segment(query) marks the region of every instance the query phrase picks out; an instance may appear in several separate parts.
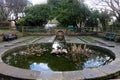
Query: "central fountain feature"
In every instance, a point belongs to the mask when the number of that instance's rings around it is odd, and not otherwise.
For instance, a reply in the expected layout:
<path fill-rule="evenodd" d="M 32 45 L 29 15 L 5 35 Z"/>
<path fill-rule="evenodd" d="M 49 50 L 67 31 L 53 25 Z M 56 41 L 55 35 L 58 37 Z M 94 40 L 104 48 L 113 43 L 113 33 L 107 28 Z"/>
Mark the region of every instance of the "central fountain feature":
<path fill-rule="evenodd" d="M 35 75 L 34 78 L 29 78 L 27 77 L 27 79 L 37 79 L 39 78 L 35 76 L 41 75 L 40 76 L 40 79 L 42 79 L 41 76 L 43 76 L 45 74 L 44 78 L 49 80 L 53 80 L 53 77 L 54 77 L 55 80 L 57 78 L 53 76 L 51 76 L 47 78 L 46 76 L 50 74 L 54 74 L 59 76 L 58 74 L 62 75 L 62 77 L 66 77 L 68 75 L 72 76 L 72 74 L 71 72 L 73 71 L 75 75 L 74 77 L 76 80 L 80 79 L 84 79 L 77 76 L 75 76 L 79 74 L 78 73 L 81 75 L 91 74 L 92 70 L 96 70 L 97 69 L 97 71 L 94 71 L 92 72 L 95 73 L 99 72 L 98 70 L 102 70 L 97 68 L 103 67 L 111 63 L 115 58 L 115 56 L 113 52 L 108 49 L 104 47 L 93 45 L 82 43 L 77 42 L 75 43 L 68 43 L 68 42 L 65 35 L 63 31 L 57 31 L 55 38 L 53 41 L 53 43 L 40 43 L 25 45 L 14 47 L 8 50 L 4 51 L 4 53 L 2 53 L 2 59 L 3 63 L 8 65 L 12 67 L 13 66 L 18 69 L 11 68 L 10 70 L 14 69 L 15 70 L 27 69 L 27 71 L 30 71 L 30 77 L 31 77 L 31 73 L 33 75 Z M 56 73 L 56 71 L 59 72 L 61 73 Z M 48 79 L 48 78 L 52 78 L 51 79 Z M 61 80 L 63 79 L 61 78 L 60 78 Z M 22 73 L 21 71 L 20 74 Z M 9 74 L 12 75 L 14 74 Z M 68 80 L 70 79 L 65 79 Z M 88 73 L 87 71 L 88 69 Z M 89 72 L 90 70 L 90 74 Z M 19 74 L 18 76 L 20 76 Z M 27 74 L 28 75 L 29 73 Z"/>
<path fill-rule="evenodd" d="M 62 31 L 58 31 L 56 35 L 55 39 L 52 46 L 53 50 L 52 48 L 51 54 L 59 54 L 68 53 L 67 49 L 66 48 L 66 43 L 64 35 L 64 32 Z"/>
<path fill-rule="evenodd" d="M 52 45 L 52 43 L 47 43 L 33 44 L 25 46 L 23 49 L 14 51 L 7 54 L 3 57 L 3 61 L 7 64 L 17 67 L 23 68 L 25 69 L 29 69 L 37 71 L 45 71 L 49 72 L 60 71 L 67 71 L 82 70 L 87 69 L 96 68 L 100 66 L 102 66 L 109 63 L 115 59 L 109 54 L 110 53 L 106 51 L 99 49 L 101 50 L 96 50 L 96 47 L 92 47 L 92 44 L 91 46 L 86 44 L 71 43 L 67 43 L 65 39 L 64 32 L 62 31 L 57 31 L 55 38 Z M 63 67 L 60 67 L 61 66 Z"/>
<path fill-rule="evenodd" d="M 92 46 L 88 46 L 85 44 L 77 44 L 69 43 L 71 44 L 66 43 L 66 48 L 65 48 L 67 52 L 66 54 L 62 52 L 56 53 L 51 53 L 54 49 L 50 47 L 54 45 L 53 44 L 47 43 L 43 43 L 39 44 L 36 44 L 27 46 L 23 46 L 23 48 L 19 50 L 18 49 L 17 47 L 12 50 L 8 52 L 7 53 L 7 54 L 2 57 L 2 59 L 5 63 L 10 65 L 13 66 L 25 69 L 29 69 L 37 71 L 45 71 L 49 72 L 60 71 L 67 71 L 82 70 L 86 69 L 97 68 L 97 67 L 105 65 L 109 63 L 114 60 L 114 57 L 109 52 L 99 49 L 101 50 L 96 50 L 96 47 Z"/>

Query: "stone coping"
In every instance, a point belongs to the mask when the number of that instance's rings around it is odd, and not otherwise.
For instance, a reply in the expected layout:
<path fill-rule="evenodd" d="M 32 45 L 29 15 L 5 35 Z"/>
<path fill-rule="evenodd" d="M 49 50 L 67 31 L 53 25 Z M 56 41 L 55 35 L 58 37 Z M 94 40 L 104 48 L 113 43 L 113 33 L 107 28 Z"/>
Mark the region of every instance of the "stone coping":
<path fill-rule="evenodd" d="M 103 46 L 99 46 L 90 44 L 87 45 L 91 45 L 99 48 L 105 49 L 112 52 L 113 54 L 114 52 L 115 58 L 116 56 L 115 60 L 108 64 L 97 68 L 82 70 L 71 71 L 51 72 L 45 72 L 35 71 L 24 69 L 19 68 L 15 67 L 9 65 L 4 63 L 0 57 L 0 74 L 3 74 L 4 75 L 13 77 L 23 79 L 33 79 L 38 80 L 36 79 L 43 80 L 79 80 L 83 79 L 81 80 L 86 79 L 104 79 L 108 78 L 112 76 L 118 75 L 120 71 L 120 50 L 119 50 L 115 48 L 111 48 Z M 0 56 L 1 58 L 4 54 L 6 52 L 14 48 L 21 46 L 25 46 L 27 44 L 20 44 L 22 45 L 18 45 L 10 47 L 8 46 L 1 50 Z"/>

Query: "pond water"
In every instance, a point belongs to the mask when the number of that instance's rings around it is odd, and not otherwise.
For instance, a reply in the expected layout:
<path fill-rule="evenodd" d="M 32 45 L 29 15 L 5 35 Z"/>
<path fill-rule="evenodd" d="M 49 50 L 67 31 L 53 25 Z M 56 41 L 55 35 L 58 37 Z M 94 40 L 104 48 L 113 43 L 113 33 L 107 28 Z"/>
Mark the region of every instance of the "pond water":
<path fill-rule="evenodd" d="M 31 51 L 28 53 L 28 49 L 26 48 L 23 48 L 25 49 L 19 51 L 11 52 L 3 56 L 3 58 L 2 58 L 5 63 L 10 65 L 13 66 L 20 68 L 33 70 L 40 71 L 45 71 L 49 72 L 56 71 L 69 71 L 82 70 L 91 68 L 95 68 L 101 66 L 102 66 L 109 63 L 114 60 L 113 57 L 114 56 L 106 55 L 110 53 L 109 52 L 98 50 L 90 49 L 95 52 L 94 53 L 94 54 L 88 56 L 90 57 L 84 57 L 83 55 L 79 56 L 79 61 L 75 61 L 71 59 L 73 58 L 69 58 L 65 55 L 67 54 L 52 54 L 50 53 L 52 49 L 52 47 L 51 49 L 52 44 L 39 44 L 41 45 L 37 45 L 37 47 L 35 47 L 29 48 L 29 50 L 35 49 L 37 50 Z M 68 54 L 72 51 L 69 51 L 71 44 L 67 44 Z M 42 50 L 40 49 L 42 46 Z M 37 51 L 39 52 L 34 52 Z"/>

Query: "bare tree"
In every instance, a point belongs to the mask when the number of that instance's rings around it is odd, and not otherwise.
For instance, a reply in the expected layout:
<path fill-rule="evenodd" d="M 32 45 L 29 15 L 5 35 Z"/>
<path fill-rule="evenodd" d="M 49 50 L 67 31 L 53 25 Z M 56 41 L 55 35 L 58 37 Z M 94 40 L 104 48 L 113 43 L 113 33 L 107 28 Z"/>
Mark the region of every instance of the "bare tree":
<path fill-rule="evenodd" d="M 120 23 L 120 0 L 99 0 L 100 2 L 98 3 L 106 4 L 110 9 L 113 14 Z M 103 7 L 104 7 L 104 6 L 103 5 Z"/>
<path fill-rule="evenodd" d="M 5 4 L 5 0 L 0 0 L 0 9 L 3 17 L 7 19 L 8 13 L 9 15 L 9 10 L 7 8 Z"/>
<path fill-rule="evenodd" d="M 2 14 L 8 21 L 8 19 L 16 21 L 17 20 L 18 20 L 19 13 L 23 13 L 23 11 L 25 7 L 26 6 L 32 4 L 27 0 L 0 0 L 0 8 L 2 12 Z M 11 19 L 11 15 L 14 15 L 14 18 Z"/>

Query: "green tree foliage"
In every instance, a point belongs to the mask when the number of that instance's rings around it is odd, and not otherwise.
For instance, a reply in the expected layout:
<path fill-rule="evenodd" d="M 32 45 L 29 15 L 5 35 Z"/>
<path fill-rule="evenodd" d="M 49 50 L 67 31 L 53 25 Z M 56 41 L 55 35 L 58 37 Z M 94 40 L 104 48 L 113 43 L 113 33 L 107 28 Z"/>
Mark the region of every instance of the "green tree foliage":
<path fill-rule="evenodd" d="M 118 32 L 120 32 L 120 23 L 117 19 L 115 22 L 114 21 L 112 25 L 110 25 L 111 31 Z"/>
<path fill-rule="evenodd" d="M 80 16 L 78 18 L 80 25 L 81 28 L 82 24 L 82 23 L 86 24 L 88 19 L 90 18 L 91 14 L 91 12 L 87 6 L 83 5 L 80 7 Z"/>
<path fill-rule="evenodd" d="M 113 23 L 112 27 L 113 26 L 120 29 L 120 24 L 117 20 Z"/>
<path fill-rule="evenodd" d="M 108 22 L 110 22 L 111 18 L 110 18 L 110 14 L 107 11 L 101 11 L 101 12 L 97 10 L 93 10 L 90 12 L 88 19 L 86 20 L 86 25 L 87 27 L 99 27 L 98 24 L 102 24 L 102 27 L 103 27 L 103 31 L 106 31 L 106 28 L 108 26 Z M 98 22 L 98 20 L 100 21 Z M 100 23 L 99 23 L 100 22 Z"/>
<path fill-rule="evenodd" d="M 79 2 L 82 0 L 48 0 L 48 3 L 47 4 L 31 6 L 32 7 L 26 7 L 25 10 L 26 17 L 18 22 L 19 24 L 21 23 L 22 25 L 31 26 L 43 26 L 43 24 L 46 24 L 48 20 L 54 19 L 55 18 L 60 22 L 62 26 L 67 27 L 68 25 L 72 25 L 77 28 L 78 28 L 77 24 L 80 23 L 80 28 L 83 22 L 84 23 L 86 27 L 97 27 L 98 25 L 98 20 L 96 19 L 99 19 L 102 25 L 102 26 L 106 26 L 107 25 L 110 18 L 108 17 L 110 17 L 107 12 L 100 12 L 96 10 L 90 10 L 83 2 Z"/>
<path fill-rule="evenodd" d="M 24 21 L 26 22 L 22 22 L 22 25 L 29 26 L 43 26 L 43 24 L 46 24 L 49 17 L 49 11 L 50 13 L 49 9 L 50 10 L 48 6 L 49 5 L 44 4 L 42 5 L 37 5 L 30 7 L 26 7 L 25 11 L 26 15 L 25 20 Z M 19 20 L 18 22 L 20 25 L 21 20 Z M 23 24 L 24 23 L 26 24 Z"/>
<path fill-rule="evenodd" d="M 5 20 L 5 18 L 2 14 L 1 8 L 0 10 L 0 22 Z"/>
<path fill-rule="evenodd" d="M 86 21 L 86 26 L 91 27 L 97 27 L 98 25 L 98 21 L 97 21 L 99 13 L 98 11 L 91 11 L 91 13 L 89 15 L 88 19 Z"/>
<path fill-rule="evenodd" d="M 107 28 L 108 23 L 110 20 L 110 14 L 108 13 L 109 12 L 105 10 L 105 11 L 100 12 L 99 14 L 99 18 L 101 23 L 103 27 L 103 30 L 106 31 L 106 26 Z"/>
<path fill-rule="evenodd" d="M 89 11 L 89 9 L 82 3 L 77 0 L 60 0 L 62 1 L 58 0 L 49 0 L 48 3 L 50 5 L 52 13 L 51 11 L 51 15 L 50 18 L 52 18 L 56 17 L 59 22 L 64 26 L 72 25 L 77 26 L 77 23 L 82 22 L 86 21 L 84 20 L 89 16 L 86 14 L 90 14 L 88 13 Z"/>
<path fill-rule="evenodd" d="M 22 18 L 16 23 L 20 26 L 22 26 L 26 24 L 25 22 L 26 22 L 24 18 Z"/>

